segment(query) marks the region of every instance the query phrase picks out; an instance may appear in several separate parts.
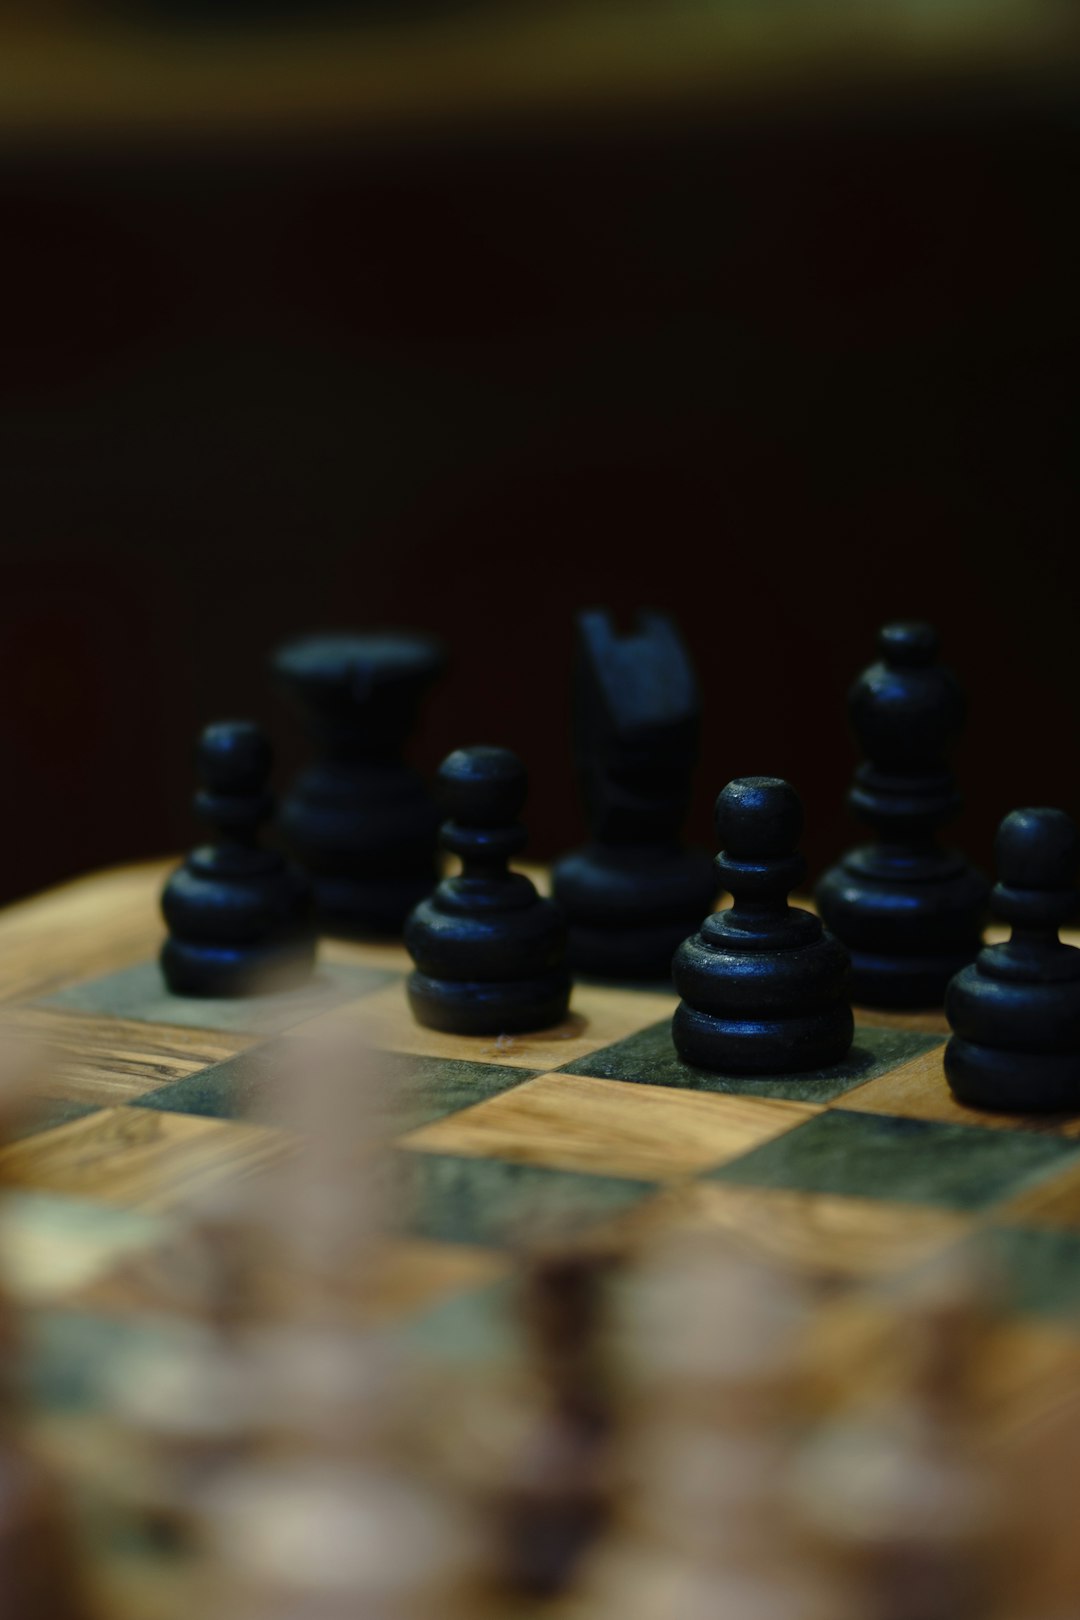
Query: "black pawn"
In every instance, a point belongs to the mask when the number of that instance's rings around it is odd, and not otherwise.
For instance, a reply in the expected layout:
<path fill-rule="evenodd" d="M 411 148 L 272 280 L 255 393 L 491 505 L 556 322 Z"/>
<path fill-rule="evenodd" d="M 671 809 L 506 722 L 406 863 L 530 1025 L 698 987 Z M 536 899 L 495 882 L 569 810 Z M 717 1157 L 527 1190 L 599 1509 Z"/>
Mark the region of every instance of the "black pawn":
<path fill-rule="evenodd" d="M 291 852 L 311 875 L 319 923 L 325 932 L 349 937 L 399 933 L 410 910 L 436 884 L 438 813 L 422 778 L 400 758 L 423 695 L 444 665 L 441 643 L 417 633 L 325 633 L 294 640 L 279 648 L 272 661 L 276 678 L 300 712 L 318 754 L 284 798 L 280 826 Z"/>
<path fill-rule="evenodd" d="M 611 978 L 668 979 L 673 951 L 717 898 L 714 864 L 705 852 L 685 849 L 682 838 L 700 729 L 700 698 L 692 667 L 673 621 L 659 613 L 641 612 L 633 632 L 620 636 L 606 612 L 594 611 L 579 615 L 575 697 L 575 752 L 592 837 L 586 846 L 563 857 L 552 870 L 552 893 L 568 919 L 568 958 L 573 970 Z"/>
<path fill-rule="evenodd" d="M 571 983 L 564 966 L 565 924 L 556 905 L 540 897 L 528 877 L 508 870 L 509 858 L 523 847 L 527 834 L 518 821 L 527 793 L 527 774 L 520 760 L 507 749 L 480 746 L 457 750 L 444 761 L 439 772 L 440 797 L 449 817 L 441 829 L 442 846 L 462 860 L 461 875 L 443 880 L 433 894 L 414 909 L 406 924 L 405 943 L 417 967 L 408 980 L 409 1003 L 419 1024 L 462 1034 L 501 1034 L 539 1029 L 560 1022 L 566 1015 Z"/>
<path fill-rule="evenodd" d="M 198 743 L 197 766 L 202 787 L 195 799 L 196 814 L 216 832 L 215 841 L 194 850 L 166 881 L 161 904 L 169 934 L 161 953 L 161 966 L 170 991 L 180 995 L 206 997 L 247 995 L 296 985 L 311 975 L 316 945 L 310 919 L 310 891 L 302 873 L 289 866 L 278 852 L 260 847 L 257 830 L 272 814 L 273 800 L 267 789 L 273 754 L 264 733 L 251 722 L 233 721 L 209 725 Z"/>
<path fill-rule="evenodd" d="M 894 623 L 879 632 L 880 660 L 861 673 L 849 693 L 849 719 L 867 760 L 858 767 L 848 803 L 875 834 L 875 841 L 849 851 L 818 883 L 815 895 L 823 921 L 852 954 L 852 996 L 858 1004 L 896 1008 L 941 1006 L 948 980 L 979 952 L 990 883 L 956 851 L 940 847 L 936 833 L 960 808 L 960 799 L 946 757 L 963 724 L 966 704 L 955 675 L 939 663 L 937 633 L 926 623 Z"/>
<path fill-rule="evenodd" d="M 830 1066 L 845 1057 L 854 1036 L 853 1016 L 847 999 L 849 955 L 810 912 L 787 905 L 788 894 L 805 876 L 805 864 L 797 849 L 803 818 L 800 797 L 786 781 L 769 777 L 746 777 L 730 782 L 716 801 L 715 824 L 722 851 L 715 860 L 722 886 L 733 894 L 733 906 L 706 918 L 699 932 L 683 942 L 674 956 L 673 977 L 682 999 L 673 1019 L 673 1042 L 684 1061 L 713 1071 L 776 1074 Z"/>
<path fill-rule="evenodd" d="M 947 988 L 946 1012 L 953 1034 L 945 1050 L 945 1069 L 952 1092 L 964 1104 L 1004 1111 L 1063 1111 L 1080 1107 L 1080 951 L 1058 940 L 1058 929 L 1076 910 L 1080 839 L 1072 819 L 1056 808 L 1014 810 L 1000 825 L 995 845 L 998 880 L 991 899 L 995 916 L 1013 926 L 1010 941 L 982 948 L 975 962 L 958 973 Z"/>

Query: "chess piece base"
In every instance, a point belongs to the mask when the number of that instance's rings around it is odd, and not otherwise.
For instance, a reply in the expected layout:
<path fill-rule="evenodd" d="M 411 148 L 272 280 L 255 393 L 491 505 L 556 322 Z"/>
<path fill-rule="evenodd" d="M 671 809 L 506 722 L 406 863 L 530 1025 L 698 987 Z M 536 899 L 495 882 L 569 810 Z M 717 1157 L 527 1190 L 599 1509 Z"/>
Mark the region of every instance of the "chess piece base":
<path fill-rule="evenodd" d="M 203 998 L 243 997 L 295 988 L 309 979 L 314 965 L 316 947 L 314 937 L 306 933 L 259 944 L 194 942 L 172 937 L 166 940 L 160 955 L 161 968 L 169 990 L 176 995 Z"/>
<path fill-rule="evenodd" d="M 534 979 L 496 982 L 439 979 L 415 970 L 407 980 L 407 993 L 413 1015 L 419 1024 L 449 1033 L 498 1035 L 540 1030 L 562 1022 L 567 1014 L 571 985 L 570 976 L 560 970 Z"/>
<path fill-rule="evenodd" d="M 966 1106 L 1001 1112 L 1056 1112 L 1075 1111 L 1080 1105 L 1080 1052 L 1060 1053 L 1032 1053 L 985 1046 L 954 1035 L 946 1045 L 944 1060 L 946 1074 L 952 1094 Z"/>
<path fill-rule="evenodd" d="M 791 1072 L 832 1067 L 847 1055 L 854 1036 L 854 1020 L 847 1002 L 840 1000 L 805 1016 L 766 1018 L 753 1016 L 724 1018 L 700 1011 L 683 1001 L 676 1010 L 672 1024 L 672 1036 L 677 1052 L 684 1062 L 719 1073 L 775 1075 L 778 1079 Z"/>

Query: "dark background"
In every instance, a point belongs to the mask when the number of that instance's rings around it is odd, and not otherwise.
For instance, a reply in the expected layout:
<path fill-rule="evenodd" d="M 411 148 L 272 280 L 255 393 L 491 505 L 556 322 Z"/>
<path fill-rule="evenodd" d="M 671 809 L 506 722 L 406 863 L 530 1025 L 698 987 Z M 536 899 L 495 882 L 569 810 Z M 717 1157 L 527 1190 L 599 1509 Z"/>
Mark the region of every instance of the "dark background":
<path fill-rule="evenodd" d="M 425 768 L 458 743 L 495 740 L 517 748 L 532 769 L 530 854 L 549 857 L 581 836 L 568 749 L 569 671 L 575 608 L 661 606 L 678 616 L 703 679 L 707 716 L 692 831 L 708 839 L 711 798 L 732 774 L 787 774 L 807 800 L 807 853 L 816 869 L 853 837 L 842 802 L 852 763 L 843 696 L 888 615 L 931 617 L 971 695 L 971 722 L 959 761 L 968 805 L 958 835 L 985 862 L 996 820 L 1017 803 L 1054 802 L 1080 812 L 1077 508 L 1075 493 L 1077 102 L 1066 90 L 939 87 L 841 104 L 684 110 L 290 147 L 8 151 L 0 173 L 8 330 L 0 375 L 4 484 L 0 610 L 0 722 L 6 787 L 0 901 L 92 867 L 168 851 L 190 840 L 191 749 L 196 728 L 210 719 L 250 713 L 273 726 L 285 779 L 303 748 L 266 678 L 267 652 L 286 633 L 325 626 L 418 625 L 444 634 L 453 659 L 415 742 Z"/>

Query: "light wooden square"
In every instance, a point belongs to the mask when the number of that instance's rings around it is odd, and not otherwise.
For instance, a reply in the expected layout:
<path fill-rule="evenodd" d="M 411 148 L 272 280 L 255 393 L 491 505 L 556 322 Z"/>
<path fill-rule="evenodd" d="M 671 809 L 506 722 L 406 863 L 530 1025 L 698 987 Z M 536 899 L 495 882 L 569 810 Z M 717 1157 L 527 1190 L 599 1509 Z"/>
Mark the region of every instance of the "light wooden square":
<path fill-rule="evenodd" d="M 821 1109 L 788 1101 L 690 1091 L 549 1072 L 477 1105 L 434 1122 L 404 1136 L 401 1145 L 422 1151 L 477 1156 L 608 1175 L 657 1180 L 677 1178 L 725 1162 L 802 1123 Z"/>
<path fill-rule="evenodd" d="M 814 1276 L 865 1279 L 887 1276 L 924 1260 L 968 1235 L 974 1228 L 973 1218 L 950 1211 L 920 1205 L 773 1188 L 750 1187 L 719 1181 L 699 1181 L 670 1190 L 610 1224 L 609 1236 L 635 1246 L 668 1231 L 725 1230 L 752 1252 Z"/>
<path fill-rule="evenodd" d="M 33 1044 L 46 1071 L 37 1090 L 41 1096 L 103 1106 L 125 1103 L 166 1083 L 226 1060 L 254 1044 L 258 1037 L 251 1034 L 145 1022 L 102 1014 L 36 1009 L 18 1009 L 5 1014 L 0 1025 L 0 1038 L 8 1033 Z"/>
<path fill-rule="evenodd" d="M 334 1016 L 348 1019 L 369 1042 L 383 1049 L 426 1056 L 490 1062 L 543 1071 L 562 1067 L 621 1039 L 652 1023 L 671 1016 L 677 1004 L 676 996 L 655 992 L 635 992 L 588 985 L 574 987 L 569 1018 L 559 1025 L 536 1033 L 506 1036 L 468 1036 L 448 1034 L 426 1028 L 413 1020 L 403 981 L 359 999 Z"/>
<path fill-rule="evenodd" d="M 290 1152 L 289 1140 L 280 1133 L 261 1126 L 137 1107 L 103 1110 L 18 1142 L 0 1152 L 0 1183 L 58 1192 L 151 1211 L 163 1210 L 187 1199 L 202 1186 L 248 1175 Z"/>
<path fill-rule="evenodd" d="M 1069 1137 L 1080 1136 L 1080 1116 L 998 1113 L 963 1106 L 954 1099 L 945 1076 L 942 1045 L 845 1094 L 838 1106 L 854 1111 L 1011 1131 L 1035 1131 Z"/>

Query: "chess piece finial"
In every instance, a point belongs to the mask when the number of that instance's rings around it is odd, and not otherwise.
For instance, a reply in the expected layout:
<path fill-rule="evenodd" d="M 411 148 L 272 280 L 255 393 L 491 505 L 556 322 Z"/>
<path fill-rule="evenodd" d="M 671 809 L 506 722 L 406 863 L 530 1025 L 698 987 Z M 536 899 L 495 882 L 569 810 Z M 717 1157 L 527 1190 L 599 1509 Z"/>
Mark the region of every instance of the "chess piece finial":
<path fill-rule="evenodd" d="M 985 1108 L 1021 1112 L 1069 1110 L 1080 1106 L 1080 951 L 1058 939 L 1058 929 L 1076 910 L 1080 836 L 1072 819 L 1058 808 L 1026 808 L 1011 812 L 1000 824 L 995 844 L 998 881 L 992 893 L 992 910 L 1013 929 L 1008 942 L 983 947 L 974 963 L 958 973 L 947 988 L 946 1013 L 953 1033 L 945 1052 L 945 1069 L 952 1090 L 961 1102 Z"/>
<path fill-rule="evenodd" d="M 979 949 L 988 889 L 987 880 L 954 851 L 940 848 L 937 831 L 959 811 L 961 801 L 947 759 L 965 721 L 965 700 L 954 673 L 938 661 L 939 638 L 931 625 L 915 622 L 885 624 L 878 636 L 879 658 L 858 677 L 849 694 L 849 717 L 865 759 L 856 772 L 848 803 L 874 833 L 874 842 L 850 850 L 817 884 L 816 897 L 823 921 L 852 954 L 852 995 L 866 1005 L 908 1007 L 940 1005 L 948 981 Z"/>
<path fill-rule="evenodd" d="M 590 828 L 589 844 L 559 859 L 552 872 L 552 893 L 568 919 L 568 961 L 575 970 L 612 978 L 668 979 L 672 954 L 716 898 L 716 878 L 707 853 L 686 848 L 681 839 L 700 733 L 700 695 L 688 655 L 672 619 L 655 612 L 639 612 L 633 632 L 619 634 L 606 611 L 580 613 L 574 687 L 575 755 Z"/>
<path fill-rule="evenodd" d="M 439 770 L 440 797 L 448 816 L 440 834 L 444 847 L 462 860 L 461 875 L 443 880 L 433 894 L 414 909 L 406 925 L 405 942 L 417 968 L 408 981 L 409 1001 L 417 1021 L 430 1027 L 465 1034 L 511 1033 L 547 1027 L 565 1017 L 571 984 L 564 967 L 565 924 L 556 906 L 539 896 L 529 878 L 508 869 L 509 859 L 523 847 L 527 835 L 517 819 L 526 800 L 527 776 L 523 764 L 509 749 L 471 746 L 450 754 Z"/>
<path fill-rule="evenodd" d="M 262 729 L 248 721 L 227 721 L 209 725 L 198 740 L 197 767 L 201 785 L 195 799 L 196 814 L 214 830 L 215 841 L 194 850 L 168 880 L 162 895 L 162 908 L 169 932 L 160 957 L 167 985 L 175 994 L 197 996 L 239 996 L 299 983 L 311 973 L 315 947 L 309 919 L 310 893 L 301 873 L 289 867 L 278 852 L 260 847 L 259 828 L 273 812 L 273 799 L 267 787 L 273 753 Z"/>
<path fill-rule="evenodd" d="M 673 963 L 673 976 L 682 1000 L 673 1019 L 673 1039 L 680 1056 L 689 1063 L 719 1072 L 783 1073 L 832 1065 L 844 1058 L 853 1037 L 853 1019 L 846 997 L 849 955 L 810 912 L 787 905 L 788 895 L 804 876 L 805 864 L 797 849 L 803 819 L 801 801 L 789 783 L 773 777 L 745 777 L 729 783 L 716 802 L 716 832 L 722 848 L 715 862 L 722 886 L 733 894 L 733 906 L 706 918 L 699 931 L 680 946 Z"/>
<path fill-rule="evenodd" d="M 400 757 L 423 695 L 444 667 L 444 649 L 434 638 L 414 632 L 341 632 L 301 637 L 280 647 L 272 658 L 275 677 L 298 709 L 319 754 L 314 763 L 302 772 L 284 800 L 280 822 L 290 850 L 311 875 L 320 926 L 332 934 L 357 936 L 399 933 L 409 912 L 435 885 L 438 814 L 424 782 Z"/>

